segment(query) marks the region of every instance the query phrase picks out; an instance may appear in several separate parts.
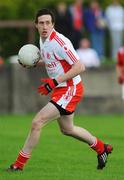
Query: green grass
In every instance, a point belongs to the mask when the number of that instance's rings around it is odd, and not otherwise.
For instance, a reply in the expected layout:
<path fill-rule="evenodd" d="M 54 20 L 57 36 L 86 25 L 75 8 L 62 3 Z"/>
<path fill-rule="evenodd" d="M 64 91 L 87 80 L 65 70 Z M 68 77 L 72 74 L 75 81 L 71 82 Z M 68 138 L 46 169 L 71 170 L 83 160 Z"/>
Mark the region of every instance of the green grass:
<path fill-rule="evenodd" d="M 12 115 L 1 115 L 0 118 L 0 180 L 28 180 L 26 179 L 35 180 L 98 180 L 123 180 L 124 178 L 124 139 L 124 115 L 99 115 L 87 116 L 89 115 L 75 117 L 75 124 L 79 125 L 86 128 L 95 135 L 103 140 L 112 144 L 114 148 L 112 155 L 110 155 L 107 166 L 104 170 L 100 171 L 96 170 L 97 161 L 95 152 L 94 152 L 85 144 L 72 138 L 61 135 L 58 126 L 56 122 L 51 123 L 43 129 L 42 136 L 39 145 L 34 150 L 31 158 L 25 168 L 23 172 L 9 173 L 4 170 L 14 161 L 17 156 L 18 152 L 21 148 L 28 133 L 33 115 L 16 116 Z"/>

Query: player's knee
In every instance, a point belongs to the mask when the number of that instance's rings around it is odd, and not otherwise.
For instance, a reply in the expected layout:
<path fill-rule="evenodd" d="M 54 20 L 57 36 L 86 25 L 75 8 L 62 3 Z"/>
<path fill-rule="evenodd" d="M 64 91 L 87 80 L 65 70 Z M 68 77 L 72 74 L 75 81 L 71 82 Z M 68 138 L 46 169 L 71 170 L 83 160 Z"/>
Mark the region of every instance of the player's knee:
<path fill-rule="evenodd" d="M 40 126 L 39 122 L 35 121 L 33 121 L 32 124 L 32 130 L 40 130 Z"/>
<path fill-rule="evenodd" d="M 73 134 L 73 129 L 61 129 L 62 134 L 68 136 L 72 136 Z"/>
<path fill-rule="evenodd" d="M 33 121 L 32 124 L 32 130 L 40 130 L 44 125 L 46 121 L 46 118 L 42 116 L 43 117 L 41 117 L 38 119 Z"/>

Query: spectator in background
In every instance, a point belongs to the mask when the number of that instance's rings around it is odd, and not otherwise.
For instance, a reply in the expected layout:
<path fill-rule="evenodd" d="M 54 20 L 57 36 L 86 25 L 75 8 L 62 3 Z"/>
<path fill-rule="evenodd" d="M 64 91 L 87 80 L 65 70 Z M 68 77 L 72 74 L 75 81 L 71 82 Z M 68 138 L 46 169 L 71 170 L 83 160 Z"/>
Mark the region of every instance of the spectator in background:
<path fill-rule="evenodd" d="M 60 33 L 61 33 L 70 39 L 71 39 L 72 28 L 72 24 L 70 22 L 70 18 L 71 18 L 67 10 L 67 6 L 66 3 L 62 2 L 59 2 L 56 7 L 55 12 L 55 16 L 56 20 L 55 29 Z"/>
<path fill-rule="evenodd" d="M 81 62 L 88 68 L 95 67 L 99 67 L 100 65 L 100 60 L 97 53 L 94 49 L 90 48 L 90 42 L 87 38 L 83 38 L 82 40 L 81 38 L 80 45 L 80 46 L 78 50 L 77 51 L 78 54 Z"/>
<path fill-rule="evenodd" d="M 90 34 L 91 44 L 92 48 L 96 50 L 98 54 L 101 59 L 105 56 L 104 50 L 105 46 L 105 33 L 106 23 L 104 13 L 99 4 L 97 1 L 92 1 L 87 9 L 86 8 L 84 19 L 86 27 L 86 29 Z"/>
<path fill-rule="evenodd" d="M 117 50 L 118 50 L 121 45 L 122 47 L 123 42 L 123 38 L 124 22 L 124 9 L 120 4 L 118 0 L 113 0 L 111 4 L 106 8 L 106 14 L 107 22 L 110 34 L 111 40 L 111 47 L 112 45 L 111 51 L 112 49 L 111 55 L 114 60 L 116 58 Z"/>
<path fill-rule="evenodd" d="M 124 101 L 124 46 L 120 47 L 117 53 L 117 61 L 116 68 L 118 79 L 119 84 L 123 85 L 122 86 L 122 98 Z"/>
<path fill-rule="evenodd" d="M 118 78 L 118 82 L 121 84 L 124 84 L 124 46 L 120 47 L 117 53 L 117 62 L 116 66 Z"/>
<path fill-rule="evenodd" d="M 82 36 L 84 28 L 83 15 L 83 1 L 81 0 L 75 0 L 73 4 L 69 6 L 69 12 L 71 16 L 71 19 L 72 23 L 70 22 L 73 26 L 73 28 L 72 39 L 71 39 L 76 50 L 79 46 L 79 42 Z"/>

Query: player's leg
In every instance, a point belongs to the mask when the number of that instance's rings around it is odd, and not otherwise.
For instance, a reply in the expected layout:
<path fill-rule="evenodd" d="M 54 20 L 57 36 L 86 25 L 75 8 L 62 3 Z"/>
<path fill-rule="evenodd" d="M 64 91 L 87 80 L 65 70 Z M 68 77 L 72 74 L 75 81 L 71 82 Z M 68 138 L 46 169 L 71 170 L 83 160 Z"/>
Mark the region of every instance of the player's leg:
<path fill-rule="evenodd" d="M 12 166 L 8 169 L 11 170 L 22 170 L 24 165 L 25 165 L 27 161 L 30 157 L 31 153 L 33 149 L 37 144 L 39 140 L 41 132 L 42 127 L 52 120 L 53 120 L 59 117 L 60 115 L 59 111 L 58 110 L 53 104 L 49 102 L 46 106 L 37 113 L 32 122 L 32 126 L 28 136 L 23 147 L 18 156 L 16 160 Z"/>
<path fill-rule="evenodd" d="M 58 123 L 60 127 L 62 133 L 65 135 L 71 136 L 77 139 L 87 143 L 89 146 L 97 152 L 98 156 L 97 155 L 98 160 L 98 164 L 97 168 L 99 169 L 103 169 L 103 166 L 104 168 L 107 161 L 107 157 L 110 152 L 111 154 L 112 148 L 112 146 L 111 145 L 107 145 L 103 142 L 94 136 L 89 132 L 85 129 L 81 127 L 75 126 L 73 123 L 73 118 L 74 114 L 70 114 L 72 115 L 61 116 L 58 120 Z"/>
<path fill-rule="evenodd" d="M 85 129 L 81 127 L 75 126 L 73 123 L 73 121 L 74 113 L 70 115 L 66 115 L 62 116 L 57 120 L 61 131 L 64 135 L 72 136 L 73 137 L 84 142 L 85 142 L 90 145 L 94 144 L 96 141 L 96 137 L 95 137 L 89 132 Z"/>
<path fill-rule="evenodd" d="M 32 150 L 34 146 L 38 143 L 42 127 L 46 125 L 46 124 L 52 120 L 53 120 L 59 117 L 60 115 L 58 110 L 53 104 L 49 102 L 42 110 L 37 113 L 32 123 L 32 126 L 29 134 L 23 147 L 23 151 L 27 153 L 31 153 Z"/>

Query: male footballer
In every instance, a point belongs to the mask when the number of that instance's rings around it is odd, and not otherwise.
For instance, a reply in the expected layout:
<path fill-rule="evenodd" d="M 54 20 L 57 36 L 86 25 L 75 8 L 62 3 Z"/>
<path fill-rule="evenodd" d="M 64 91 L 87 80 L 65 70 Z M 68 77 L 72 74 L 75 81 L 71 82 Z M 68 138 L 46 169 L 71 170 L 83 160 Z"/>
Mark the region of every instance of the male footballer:
<path fill-rule="evenodd" d="M 45 78 L 41 79 L 41 84 L 38 88 L 38 93 L 42 95 L 51 95 L 51 100 L 37 113 L 32 122 L 32 126 L 29 133 L 27 138 L 22 148 L 19 153 L 17 158 L 8 169 L 10 171 L 22 171 L 30 157 L 33 149 L 37 144 L 41 135 L 43 126 L 50 122 L 51 120 L 55 120 L 55 118 L 58 123 L 61 131 L 64 135 L 70 136 L 76 139 L 88 144 L 90 148 L 96 151 L 98 162 L 97 169 L 103 169 L 106 164 L 108 156 L 112 151 L 112 145 L 106 144 L 102 141 L 93 135 L 85 129 L 81 127 L 74 125 L 73 120 L 76 106 L 80 102 L 84 92 L 84 87 L 81 80 L 80 73 L 84 72 L 86 67 L 81 63 L 77 54 L 73 47 L 72 43 L 66 37 L 59 33 L 54 29 L 55 19 L 54 14 L 50 10 L 46 9 L 41 9 L 37 12 L 35 21 L 36 27 L 39 33 L 40 39 L 40 48 L 42 59 L 45 65 L 49 78 Z"/>

